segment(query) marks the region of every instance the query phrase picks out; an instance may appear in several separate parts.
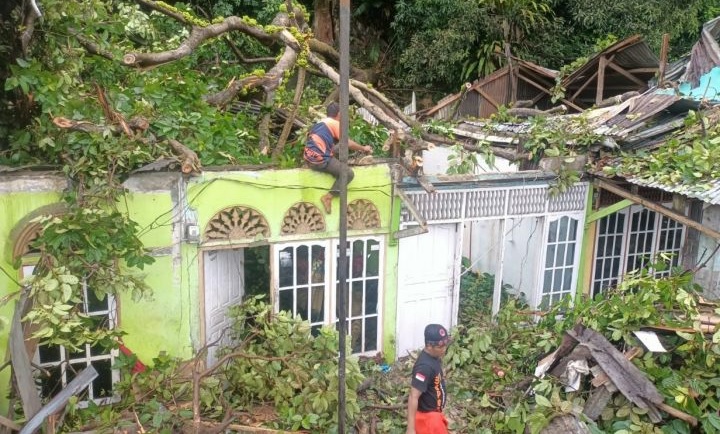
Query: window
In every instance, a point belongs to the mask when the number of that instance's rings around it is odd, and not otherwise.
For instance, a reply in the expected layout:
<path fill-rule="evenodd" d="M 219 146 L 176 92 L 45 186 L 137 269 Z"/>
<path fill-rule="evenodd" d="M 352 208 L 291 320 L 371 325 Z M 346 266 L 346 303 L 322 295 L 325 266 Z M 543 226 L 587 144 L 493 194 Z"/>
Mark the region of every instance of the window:
<path fill-rule="evenodd" d="M 565 295 L 571 295 L 575 276 L 574 272 L 576 259 L 578 219 L 565 216 L 549 222 L 546 248 L 542 290 L 542 296 L 540 304 L 541 309 L 546 309 L 560 301 Z"/>
<path fill-rule="evenodd" d="M 593 296 L 617 285 L 622 279 L 623 274 L 646 267 L 661 253 L 668 253 L 672 257 L 670 265 L 666 270 L 656 271 L 655 276 L 669 276 L 671 266 L 679 265 L 684 230 L 684 226 L 669 218 L 640 206 L 633 206 L 600 219 L 597 224 L 596 247 L 592 286 Z"/>
<path fill-rule="evenodd" d="M 47 345 L 39 345 L 33 361 L 40 369 L 36 370 L 36 375 L 39 380 L 40 393 L 43 398 L 51 398 L 64 389 L 77 373 L 92 365 L 99 374 L 86 389 L 82 404 L 86 405 L 88 400 L 92 400 L 99 404 L 108 403 L 113 399 L 113 384 L 119 380 L 119 373 L 112 368 L 116 355 L 116 351 L 97 345 L 84 344 L 84 348 L 73 351 L 63 346 Z M 93 291 L 84 286 L 83 291 L 83 310 L 97 327 L 114 328 L 116 323 L 116 311 L 115 298 L 108 296 L 101 300 L 96 297 Z M 32 274 L 34 266 L 23 266 L 23 275 Z"/>
<path fill-rule="evenodd" d="M 277 292 L 277 309 L 291 312 L 309 322 L 313 333 L 317 333 L 320 327 L 337 322 L 336 308 L 337 270 L 339 250 L 337 241 L 324 240 L 275 245 L 276 258 L 275 277 Z M 377 237 L 348 240 L 347 253 L 349 257 L 347 279 L 347 330 L 353 354 L 376 353 L 380 347 L 380 313 L 381 287 L 382 241 Z M 330 256 L 331 251 L 336 253 Z"/>
<path fill-rule="evenodd" d="M 347 313 L 347 326 L 353 353 L 361 353 L 374 352 L 378 350 L 378 328 L 379 313 L 378 304 L 379 300 L 378 296 L 380 283 L 380 243 L 374 239 L 363 239 L 348 242 L 350 255 L 348 263 L 349 269 L 347 276 L 347 287 L 348 293 L 345 298 L 348 304 Z"/>

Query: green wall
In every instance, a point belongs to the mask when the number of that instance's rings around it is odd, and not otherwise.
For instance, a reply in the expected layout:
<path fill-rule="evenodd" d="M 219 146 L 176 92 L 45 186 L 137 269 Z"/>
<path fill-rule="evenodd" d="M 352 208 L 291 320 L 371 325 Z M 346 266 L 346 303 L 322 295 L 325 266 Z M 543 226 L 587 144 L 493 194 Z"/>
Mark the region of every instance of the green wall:
<path fill-rule="evenodd" d="M 119 299 L 119 325 L 125 333 L 124 342 L 147 365 L 161 350 L 173 356 L 189 358 L 200 345 L 200 256 L 204 250 L 218 246 L 185 241 L 185 224 L 196 222 L 202 235 L 208 222 L 221 210 L 235 206 L 246 206 L 259 211 L 266 219 L 271 232 L 269 239 L 270 243 L 315 238 L 338 238 L 339 200 L 334 199 L 332 214 L 324 215 L 326 232 L 282 237 L 280 230 L 286 211 L 297 202 L 310 202 L 322 210 L 320 198 L 332 184 L 332 176 L 307 169 L 254 171 L 206 171 L 197 177 L 185 178 L 175 173 L 134 175 L 127 184 L 129 192 L 119 205 L 139 225 L 141 239 L 156 261 L 141 272 L 153 292 L 138 300 L 133 300 L 130 294 L 120 294 Z M 377 207 L 381 222 L 381 228 L 347 232 L 349 237 L 368 235 L 386 237 L 383 313 L 383 351 L 388 360 L 394 359 L 394 346 L 397 280 L 397 244 L 393 243 L 391 231 L 397 229 L 399 218 L 399 201 L 393 201 L 389 167 L 385 165 L 354 167 L 355 178 L 349 187 L 348 202 L 358 199 L 367 199 Z M 0 298 L 19 288 L 13 281 L 20 274 L 11 262 L 12 243 L 11 232 L 25 225 L 29 215 L 38 208 L 56 203 L 60 200 L 61 178 L 46 183 L 50 191 L 29 187 L 21 183 L 0 181 L 0 239 L 2 243 L 0 265 L 8 275 L 0 272 Z M 6 357 L 9 324 L 0 330 L 0 352 Z M 10 369 L 0 370 L 0 390 L 8 384 Z M 0 316 L 10 320 L 14 305 L 0 306 Z M 0 394 L 0 411 L 7 409 L 5 394 Z M 27 180 L 38 179 L 28 174 Z"/>
<path fill-rule="evenodd" d="M 59 191 L 51 191 L 33 186 L 24 185 L 16 181 L 12 181 L 6 184 L 0 180 L 0 208 L 0 268 L 0 298 L 4 297 L 19 290 L 20 270 L 16 268 L 11 255 L 14 245 L 13 229 L 23 220 L 27 220 L 30 214 L 41 207 L 57 203 L 60 199 Z M 8 358 L 8 345 L 10 325 L 15 305 L 14 299 L 8 303 L 0 306 L 0 360 L 4 363 Z M 8 402 L 6 390 L 10 380 L 11 369 L 7 365 L 0 373 L 0 400 L 0 414 L 6 414 Z M 6 185 L 11 183 L 26 188 L 36 190 L 25 192 L 9 192 L 5 190 Z M 58 185 L 50 181 L 47 186 Z"/>

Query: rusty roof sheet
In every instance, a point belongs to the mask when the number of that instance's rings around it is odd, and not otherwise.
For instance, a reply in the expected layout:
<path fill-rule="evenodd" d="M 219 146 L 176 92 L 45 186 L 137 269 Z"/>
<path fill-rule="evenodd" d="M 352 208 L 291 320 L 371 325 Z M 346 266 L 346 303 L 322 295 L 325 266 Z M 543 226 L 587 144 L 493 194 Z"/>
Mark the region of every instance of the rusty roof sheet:
<path fill-rule="evenodd" d="M 671 65 L 665 76 L 669 80 L 681 82 L 687 82 L 694 86 L 698 85 L 701 77 L 706 74 L 713 68 L 720 65 L 720 44 L 717 42 L 720 37 L 720 17 L 717 17 L 704 24 L 699 39 L 693 47 L 690 56 L 686 57 Z"/>

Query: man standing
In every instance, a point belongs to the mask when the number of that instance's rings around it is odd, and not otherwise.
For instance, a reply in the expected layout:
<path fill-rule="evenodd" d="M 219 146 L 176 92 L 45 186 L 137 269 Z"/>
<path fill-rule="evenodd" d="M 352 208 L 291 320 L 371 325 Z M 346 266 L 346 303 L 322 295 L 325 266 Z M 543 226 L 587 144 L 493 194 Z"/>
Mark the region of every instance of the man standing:
<path fill-rule="evenodd" d="M 307 162 L 311 169 L 331 174 L 336 178 L 334 183 L 328 193 L 320 198 L 327 214 L 331 213 L 332 197 L 340 195 L 340 175 L 343 171 L 347 172 L 347 184 L 351 182 L 354 177 L 354 173 L 351 168 L 334 157 L 334 147 L 340 139 L 339 112 L 339 104 L 332 102 L 326 109 L 327 117 L 312 126 L 308 134 L 302 158 Z M 372 153 L 372 147 L 360 145 L 352 140 L 348 139 L 348 148 L 351 150 Z"/>
<path fill-rule="evenodd" d="M 448 434 L 448 422 L 442 411 L 445 405 L 446 396 L 444 376 L 441 364 L 441 359 L 445 354 L 450 341 L 450 337 L 445 327 L 439 324 L 428 324 L 424 331 L 425 347 L 419 355 L 413 367 L 410 393 L 408 401 L 407 418 L 407 429 L 406 434 Z"/>

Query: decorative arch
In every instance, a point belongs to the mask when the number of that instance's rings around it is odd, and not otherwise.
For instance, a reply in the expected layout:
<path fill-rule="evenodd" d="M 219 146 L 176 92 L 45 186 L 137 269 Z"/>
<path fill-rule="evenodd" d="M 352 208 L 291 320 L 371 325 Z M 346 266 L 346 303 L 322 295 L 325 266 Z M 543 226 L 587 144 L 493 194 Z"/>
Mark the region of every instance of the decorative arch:
<path fill-rule="evenodd" d="M 348 229 L 358 230 L 376 228 L 381 227 L 380 215 L 376 206 L 370 201 L 363 199 L 358 199 L 348 203 L 347 213 Z"/>
<path fill-rule="evenodd" d="M 307 202 L 299 202 L 288 209 L 283 219 L 281 230 L 282 235 L 305 234 L 315 232 L 321 232 L 325 231 L 325 220 L 323 215 L 315 205 Z"/>
<path fill-rule="evenodd" d="M 13 261 L 17 261 L 24 256 L 33 252 L 31 245 L 33 241 L 39 237 L 43 229 L 43 224 L 38 218 L 44 216 L 58 216 L 66 213 L 67 209 L 66 205 L 62 203 L 58 203 L 43 206 L 31 212 L 22 218 L 15 226 L 11 232 L 10 237 L 12 248 L 11 256 Z"/>
<path fill-rule="evenodd" d="M 241 206 L 234 206 L 219 211 L 207 224 L 204 235 L 206 241 L 223 240 L 235 240 L 253 238 L 260 236 L 266 238 L 270 236 L 270 228 L 264 216 L 259 212 L 252 208 Z"/>

